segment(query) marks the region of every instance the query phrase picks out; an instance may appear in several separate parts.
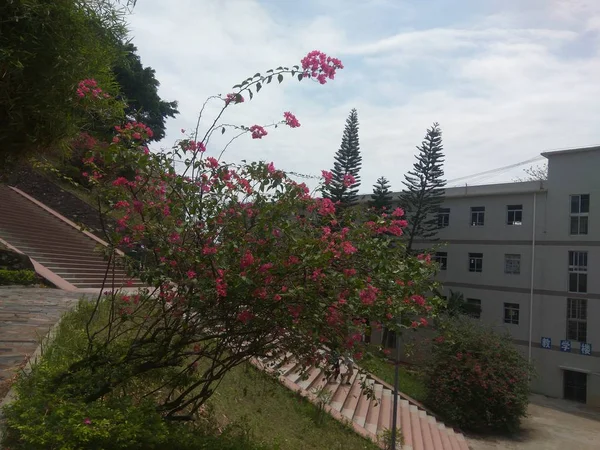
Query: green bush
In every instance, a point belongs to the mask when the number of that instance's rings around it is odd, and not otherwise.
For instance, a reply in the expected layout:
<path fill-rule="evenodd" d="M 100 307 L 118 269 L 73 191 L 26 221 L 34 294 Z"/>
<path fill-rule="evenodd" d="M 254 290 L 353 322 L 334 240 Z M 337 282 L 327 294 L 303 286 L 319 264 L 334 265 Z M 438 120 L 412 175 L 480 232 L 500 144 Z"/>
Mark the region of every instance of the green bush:
<path fill-rule="evenodd" d="M 433 340 L 432 355 L 427 368 L 427 403 L 435 406 L 435 411 L 454 424 L 466 430 L 482 432 L 513 432 L 517 430 L 521 420 L 526 414 L 528 404 L 530 367 L 513 344 L 509 334 L 500 334 L 467 318 L 459 318 L 444 323 L 438 337 Z"/>
<path fill-rule="evenodd" d="M 29 270 L 6 270 L 0 269 L 0 285 L 29 285 L 37 283 L 36 272 Z"/>

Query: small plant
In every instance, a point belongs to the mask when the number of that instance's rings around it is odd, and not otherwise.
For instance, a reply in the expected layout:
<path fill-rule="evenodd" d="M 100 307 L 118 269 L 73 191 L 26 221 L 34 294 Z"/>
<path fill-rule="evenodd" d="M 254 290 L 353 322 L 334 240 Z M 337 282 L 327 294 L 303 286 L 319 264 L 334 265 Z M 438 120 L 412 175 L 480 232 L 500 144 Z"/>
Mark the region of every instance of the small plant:
<path fill-rule="evenodd" d="M 401 449 L 404 444 L 404 438 L 401 429 L 397 427 L 396 432 L 396 440 L 395 449 L 393 448 L 392 439 L 392 429 L 386 429 L 379 433 L 378 434 L 378 442 L 383 445 L 385 450 L 392 450 Z"/>
<path fill-rule="evenodd" d="M 517 430 L 521 420 L 526 414 L 528 402 L 530 367 L 513 344 L 509 335 L 500 334 L 488 327 L 477 324 L 463 317 L 442 323 L 441 333 L 433 340 L 432 351 L 433 355 L 427 368 L 427 403 L 435 406 L 436 412 L 459 427 L 469 430 L 483 432 L 495 431 L 512 432 Z"/>
<path fill-rule="evenodd" d="M 325 408 L 330 402 L 332 397 L 332 392 L 325 386 L 321 387 L 323 388 L 317 389 L 313 389 L 313 394 L 316 396 L 317 400 L 316 404 L 317 408 L 315 418 L 315 423 L 320 426 L 323 422 L 326 413 Z"/>

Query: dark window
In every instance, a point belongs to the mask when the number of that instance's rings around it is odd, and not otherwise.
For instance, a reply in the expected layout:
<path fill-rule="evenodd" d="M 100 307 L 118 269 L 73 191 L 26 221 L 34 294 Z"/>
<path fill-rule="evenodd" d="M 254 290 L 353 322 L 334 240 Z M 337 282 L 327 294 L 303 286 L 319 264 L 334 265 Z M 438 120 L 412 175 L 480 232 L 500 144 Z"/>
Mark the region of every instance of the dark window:
<path fill-rule="evenodd" d="M 469 271 L 472 272 L 482 272 L 483 262 L 483 254 L 481 253 L 469 253 Z"/>
<path fill-rule="evenodd" d="M 585 373 L 567 370 L 564 370 L 564 399 L 586 403 L 587 399 L 587 374 Z"/>
<path fill-rule="evenodd" d="M 587 299 L 581 299 L 567 298 L 567 339 L 580 342 L 586 342 L 587 334 Z"/>
<path fill-rule="evenodd" d="M 587 293 L 587 252 L 583 251 L 569 251 L 569 275 L 568 288 L 569 292 L 576 292 Z"/>
<path fill-rule="evenodd" d="M 513 303 L 504 303 L 504 323 L 511 324 L 519 324 L 519 304 Z"/>
<path fill-rule="evenodd" d="M 382 345 L 386 348 L 391 348 L 395 349 L 396 347 L 396 335 L 395 331 L 384 328 L 383 332 L 382 341 Z"/>
<path fill-rule="evenodd" d="M 465 306 L 465 314 L 470 317 L 477 319 L 480 319 L 482 310 L 481 305 L 481 300 L 473 298 L 467 298 Z"/>
<path fill-rule="evenodd" d="M 447 227 L 449 226 L 450 210 L 450 208 L 440 208 L 438 212 L 438 228 L 442 228 Z"/>
<path fill-rule="evenodd" d="M 522 205 L 507 205 L 507 225 L 522 225 L 522 220 L 523 210 Z"/>
<path fill-rule="evenodd" d="M 505 254 L 505 267 L 504 272 L 507 274 L 520 274 L 520 270 L 521 256 L 520 254 Z"/>
<path fill-rule="evenodd" d="M 440 270 L 447 270 L 447 252 L 436 252 L 434 257 L 435 261 L 439 264 L 440 268 Z"/>
<path fill-rule="evenodd" d="M 582 194 L 578 195 L 570 195 L 570 235 L 588 235 L 589 205 L 590 198 L 589 194 Z"/>
<path fill-rule="evenodd" d="M 484 225 L 485 213 L 485 207 L 471 207 L 471 226 L 482 226 Z"/>

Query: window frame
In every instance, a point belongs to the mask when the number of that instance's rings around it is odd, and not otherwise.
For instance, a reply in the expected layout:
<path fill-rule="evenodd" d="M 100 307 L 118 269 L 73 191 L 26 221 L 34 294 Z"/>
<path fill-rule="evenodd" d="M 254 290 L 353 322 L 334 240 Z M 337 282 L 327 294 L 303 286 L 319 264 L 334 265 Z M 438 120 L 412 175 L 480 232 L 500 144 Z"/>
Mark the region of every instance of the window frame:
<path fill-rule="evenodd" d="M 569 235 L 577 236 L 578 235 L 589 235 L 589 220 L 590 198 L 590 194 L 573 194 L 569 196 Z M 587 211 L 582 211 L 583 198 L 587 198 Z M 573 200 L 577 197 L 577 211 L 573 212 Z M 576 223 L 576 232 L 574 232 L 573 223 Z"/>
<path fill-rule="evenodd" d="M 507 205 L 507 225 L 512 226 L 521 226 L 523 223 L 523 204 L 518 204 L 520 205 L 514 204 L 516 205 Z M 516 217 L 518 213 L 520 218 L 517 222 Z M 511 213 L 513 218 L 511 222 Z"/>
<path fill-rule="evenodd" d="M 485 225 L 485 206 L 477 206 L 475 207 L 470 207 L 470 227 L 481 227 Z M 474 221 L 474 217 L 477 219 Z"/>
<path fill-rule="evenodd" d="M 511 302 L 504 302 L 503 306 L 504 316 L 504 324 L 519 325 L 520 317 L 520 304 Z"/>
<path fill-rule="evenodd" d="M 449 227 L 450 217 L 450 212 L 451 212 L 450 208 L 439 208 L 438 210 L 438 214 L 437 218 L 438 222 L 438 228 L 444 228 Z"/>
<path fill-rule="evenodd" d="M 521 273 L 521 254 L 504 254 L 504 272 L 505 274 L 514 275 L 520 275 Z M 513 261 L 518 261 L 518 269 L 515 273 L 515 271 L 507 271 L 508 267 L 507 263 L 512 260 Z"/>
<path fill-rule="evenodd" d="M 464 314 L 474 319 L 481 319 L 482 308 L 481 303 L 481 299 L 473 298 L 465 298 L 465 302 L 468 306 L 468 311 Z"/>
<path fill-rule="evenodd" d="M 448 253 L 446 252 L 436 252 L 434 255 L 434 259 L 440 266 L 440 271 L 445 271 L 447 270 L 448 260 Z"/>
<path fill-rule="evenodd" d="M 483 253 L 468 253 L 468 264 L 469 272 L 476 273 L 482 273 L 483 269 Z M 473 270 L 472 269 L 471 260 L 474 259 Z M 477 260 L 481 261 L 478 268 Z"/>
<path fill-rule="evenodd" d="M 568 250 L 568 268 L 567 291 L 574 293 L 587 293 L 588 257 L 588 251 L 572 250 Z"/>
<path fill-rule="evenodd" d="M 578 342 L 587 342 L 587 319 L 588 303 L 586 298 L 567 298 L 566 311 L 566 329 L 565 331 L 566 339 Z M 571 325 L 575 325 L 575 330 L 572 329 Z"/>

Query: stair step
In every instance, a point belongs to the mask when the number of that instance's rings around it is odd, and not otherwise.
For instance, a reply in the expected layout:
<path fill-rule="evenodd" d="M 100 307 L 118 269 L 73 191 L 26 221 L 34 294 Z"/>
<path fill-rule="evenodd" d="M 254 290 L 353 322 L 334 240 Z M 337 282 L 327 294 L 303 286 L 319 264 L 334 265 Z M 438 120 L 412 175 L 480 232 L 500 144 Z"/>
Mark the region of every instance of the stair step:
<path fill-rule="evenodd" d="M 377 425 L 378 432 L 382 432 L 390 429 L 391 416 L 392 406 L 391 402 L 392 398 L 392 393 L 388 388 L 383 388 L 381 400 L 380 410 L 378 420 L 378 427 Z"/>
<path fill-rule="evenodd" d="M 362 427 L 365 427 L 367 413 L 371 403 L 371 399 L 364 393 L 361 392 L 359 395 L 358 403 L 354 412 L 353 421 Z M 373 379 L 367 379 L 366 384 L 370 389 L 373 385 Z"/>
<path fill-rule="evenodd" d="M 353 383 L 357 376 L 357 371 L 353 371 L 355 372 L 350 380 L 350 385 L 346 384 L 338 384 L 337 388 L 331 399 L 331 406 L 338 411 L 342 412 L 341 411 L 343 407 L 345 399 L 346 399 L 352 387 Z"/>
<path fill-rule="evenodd" d="M 352 383 L 351 387 L 344 401 L 341 412 L 343 416 L 351 420 L 352 420 L 362 394 L 361 380 L 364 378 L 364 375 L 357 375 Z"/>
<path fill-rule="evenodd" d="M 368 410 L 366 419 L 365 424 L 365 428 L 372 433 L 376 435 L 378 431 L 378 420 L 381 408 L 381 401 L 383 386 L 377 382 L 374 387 L 374 399 L 372 399 Z"/>

